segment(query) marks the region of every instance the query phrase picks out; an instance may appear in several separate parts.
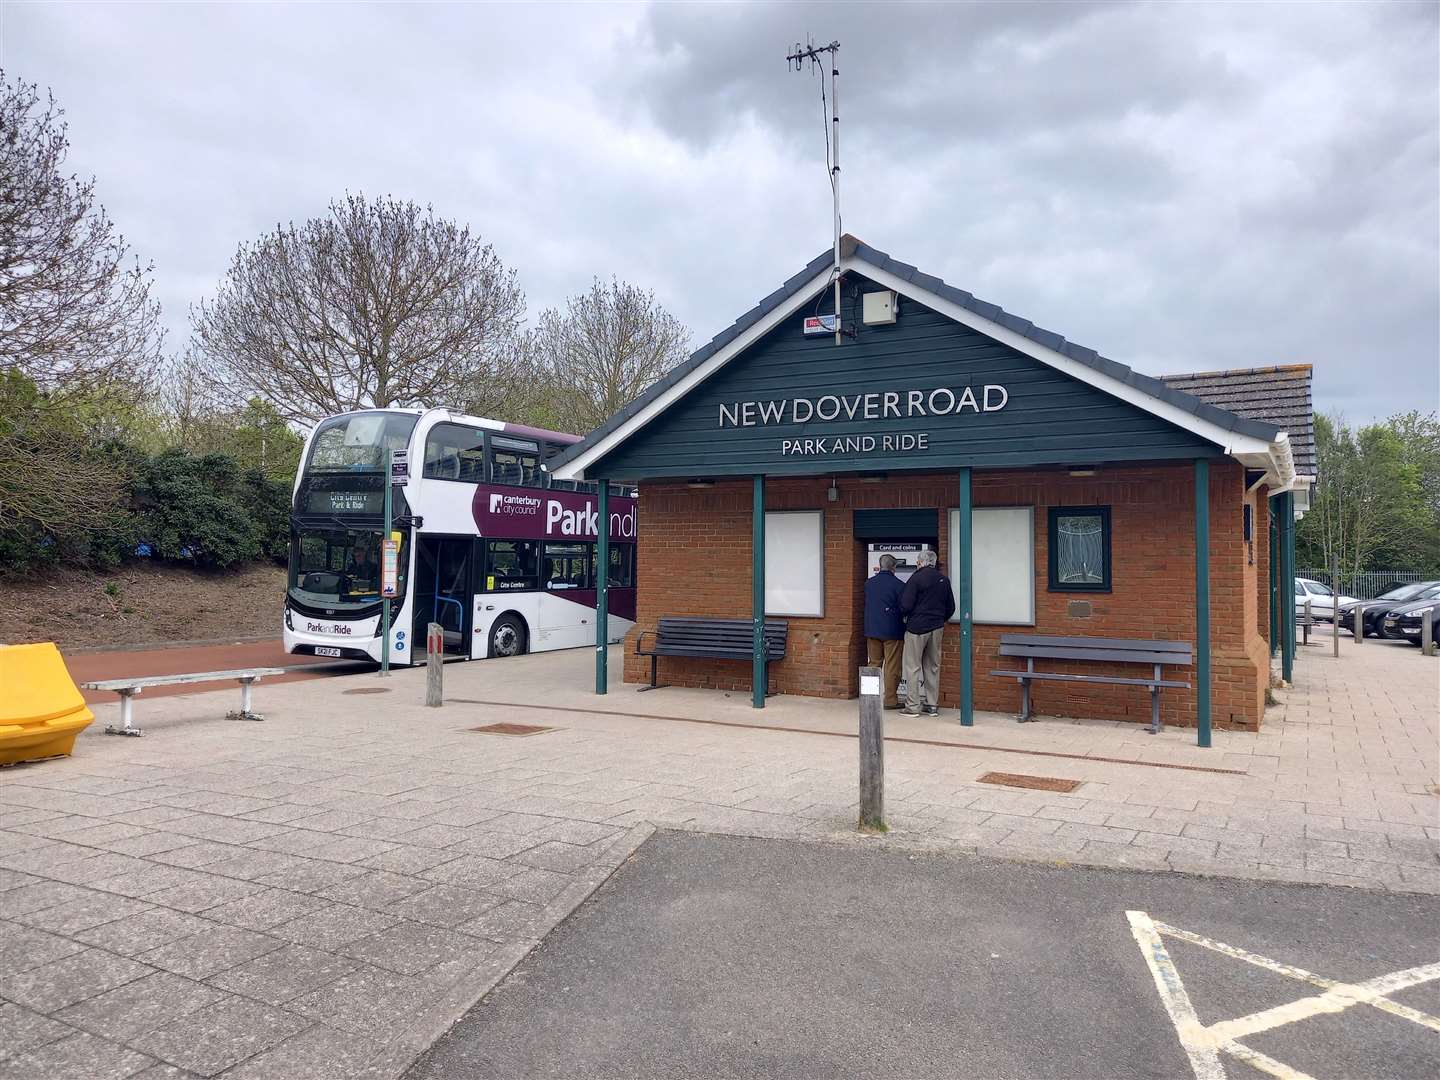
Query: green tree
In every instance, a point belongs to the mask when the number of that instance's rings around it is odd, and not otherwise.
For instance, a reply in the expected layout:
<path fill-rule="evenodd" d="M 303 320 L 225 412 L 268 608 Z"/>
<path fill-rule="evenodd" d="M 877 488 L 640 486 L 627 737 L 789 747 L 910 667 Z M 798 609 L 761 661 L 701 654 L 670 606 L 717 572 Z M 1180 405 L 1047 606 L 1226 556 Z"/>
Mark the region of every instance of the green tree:
<path fill-rule="evenodd" d="M 145 462 L 135 478 L 133 496 L 141 521 L 142 538 L 151 545 L 156 557 L 211 568 L 223 568 L 260 557 L 265 551 L 261 530 L 250 513 L 252 503 L 242 481 L 242 473 L 233 459 L 219 453 L 196 457 L 173 448 Z"/>
<path fill-rule="evenodd" d="M 1440 427 L 1434 415 L 1409 413 L 1353 430 L 1338 416 L 1316 416 L 1315 429 L 1319 477 L 1311 508 L 1297 529 L 1297 552 L 1300 563 L 1329 569 L 1338 559 L 1343 581 L 1365 570 L 1411 570 L 1428 572 L 1440 569 Z"/>

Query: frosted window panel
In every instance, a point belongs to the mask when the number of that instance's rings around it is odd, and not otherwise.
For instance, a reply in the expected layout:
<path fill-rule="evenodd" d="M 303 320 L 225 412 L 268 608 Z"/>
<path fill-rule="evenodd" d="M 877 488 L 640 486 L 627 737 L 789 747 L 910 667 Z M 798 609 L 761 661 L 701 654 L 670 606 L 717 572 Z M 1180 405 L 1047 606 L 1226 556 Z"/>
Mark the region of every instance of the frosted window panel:
<path fill-rule="evenodd" d="M 823 616 L 823 512 L 766 512 L 765 519 L 765 599 L 767 615 Z"/>
<path fill-rule="evenodd" d="M 1035 554 L 1033 507 L 1001 507 L 972 509 L 973 605 L 973 623 L 1034 625 Z M 951 577 L 958 605 L 958 568 L 960 564 L 958 533 L 958 511 L 951 511 L 949 536 Z"/>

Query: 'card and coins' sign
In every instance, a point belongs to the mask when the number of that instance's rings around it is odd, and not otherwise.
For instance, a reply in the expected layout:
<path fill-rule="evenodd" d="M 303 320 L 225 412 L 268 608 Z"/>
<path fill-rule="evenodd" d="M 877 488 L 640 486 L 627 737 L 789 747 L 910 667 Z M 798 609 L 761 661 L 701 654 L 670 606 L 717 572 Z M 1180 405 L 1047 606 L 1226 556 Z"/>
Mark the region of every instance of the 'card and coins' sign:
<path fill-rule="evenodd" d="M 998 384 L 987 384 L 977 387 L 916 389 L 730 402 L 719 404 L 718 426 L 722 429 L 790 425 L 863 422 L 923 418 L 961 418 L 967 413 L 979 414 L 1002 411 L 1010 401 L 1006 386 Z M 785 437 L 781 441 L 781 454 L 788 456 L 924 451 L 929 448 L 929 432 L 883 432 Z"/>

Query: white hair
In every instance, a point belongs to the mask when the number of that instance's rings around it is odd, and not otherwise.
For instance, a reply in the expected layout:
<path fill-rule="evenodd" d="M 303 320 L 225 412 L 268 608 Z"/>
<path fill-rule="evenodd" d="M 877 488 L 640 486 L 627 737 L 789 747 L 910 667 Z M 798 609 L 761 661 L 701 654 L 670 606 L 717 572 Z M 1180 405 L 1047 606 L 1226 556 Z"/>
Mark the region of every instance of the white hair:
<path fill-rule="evenodd" d="M 916 562 L 918 567 L 932 566 L 938 564 L 938 556 L 936 552 L 932 550 L 923 550 L 917 554 Z"/>

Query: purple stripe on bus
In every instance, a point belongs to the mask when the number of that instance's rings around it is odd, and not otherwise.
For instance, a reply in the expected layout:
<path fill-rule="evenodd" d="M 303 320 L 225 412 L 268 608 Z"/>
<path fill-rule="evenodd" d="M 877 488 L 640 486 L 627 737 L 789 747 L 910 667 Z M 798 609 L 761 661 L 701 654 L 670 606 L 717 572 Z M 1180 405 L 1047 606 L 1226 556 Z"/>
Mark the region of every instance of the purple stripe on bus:
<path fill-rule="evenodd" d="M 608 608 L 610 616 L 636 621 L 636 589 L 632 587 L 611 587 L 608 596 Z M 556 590 L 546 594 L 550 596 L 569 601 L 594 611 L 598 604 L 597 589 L 578 589 L 576 590 Z"/>
<path fill-rule="evenodd" d="M 596 540 L 598 535 L 598 499 L 596 495 L 579 492 L 482 484 L 477 486 L 472 502 L 472 515 L 481 536 L 497 539 Z M 635 499 L 613 495 L 610 500 L 609 537 L 617 541 L 633 541 L 636 536 L 637 517 Z"/>
<path fill-rule="evenodd" d="M 571 445 L 580 441 L 582 437 L 574 434 L 557 432 L 524 425 L 506 422 L 502 424 L 503 433 L 545 440 L 565 445 Z"/>

